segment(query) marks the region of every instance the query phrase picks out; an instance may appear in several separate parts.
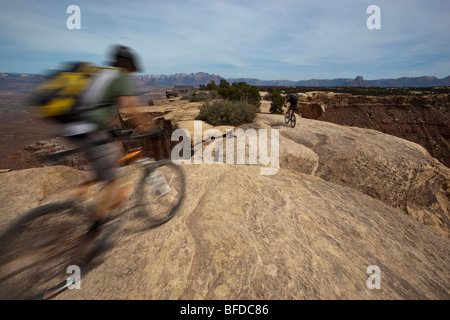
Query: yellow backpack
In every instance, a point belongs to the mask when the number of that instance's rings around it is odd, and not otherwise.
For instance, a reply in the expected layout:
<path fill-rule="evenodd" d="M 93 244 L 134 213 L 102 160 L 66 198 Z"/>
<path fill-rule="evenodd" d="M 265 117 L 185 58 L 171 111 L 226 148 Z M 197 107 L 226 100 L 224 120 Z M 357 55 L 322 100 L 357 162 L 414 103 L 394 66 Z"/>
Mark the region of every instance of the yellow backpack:
<path fill-rule="evenodd" d="M 84 62 L 75 62 L 66 65 L 64 69 L 57 72 L 47 81 L 31 92 L 31 104 L 36 108 L 35 110 L 39 116 L 54 119 L 60 122 L 67 123 L 73 121 L 79 112 L 78 108 L 81 102 L 81 97 L 83 93 L 89 86 L 95 74 L 100 70 L 105 68 L 96 66 L 92 64 Z"/>

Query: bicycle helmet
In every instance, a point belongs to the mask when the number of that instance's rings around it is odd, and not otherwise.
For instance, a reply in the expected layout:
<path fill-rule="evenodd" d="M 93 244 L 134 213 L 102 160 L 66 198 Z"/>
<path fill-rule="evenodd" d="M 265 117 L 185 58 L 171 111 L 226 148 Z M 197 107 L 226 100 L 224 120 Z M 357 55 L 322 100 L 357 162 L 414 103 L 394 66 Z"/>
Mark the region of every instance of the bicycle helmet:
<path fill-rule="evenodd" d="M 111 65 L 117 67 L 124 67 L 131 72 L 141 72 L 141 69 L 137 60 L 137 57 L 132 51 L 129 47 L 121 45 L 116 45 L 112 51 L 112 58 Z"/>

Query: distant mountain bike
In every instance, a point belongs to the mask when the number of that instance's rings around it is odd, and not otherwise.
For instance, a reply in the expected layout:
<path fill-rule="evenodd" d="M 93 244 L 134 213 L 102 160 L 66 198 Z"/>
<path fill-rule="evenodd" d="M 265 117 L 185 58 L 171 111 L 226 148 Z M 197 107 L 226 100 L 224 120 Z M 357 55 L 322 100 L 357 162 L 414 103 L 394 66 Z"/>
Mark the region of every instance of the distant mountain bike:
<path fill-rule="evenodd" d="M 291 123 L 291 127 L 294 128 L 296 124 L 296 118 L 295 113 L 292 109 L 288 109 L 285 114 L 285 121 L 287 125 L 290 121 Z"/>
<path fill-rule="evenodd" d="M 124 213 L 118 210 L 108 213 L 110 220 L 97 238 L 91 239 L 87 232 L 92 224 L 89 214 L 85 210 L 85 202 L 77 198 L 45 205 L 30 211 L 9 227 L 0 237 L 0 299 L 49 299 L 76 284 L 80 276 L 86 274 L 93 266 L 97 257 L 108 248 L 108 239 L 118 231 L 118 225 L 141 231 L 159 226 L 172 219 L 182 204 L 185 194 L 185 180 L 183 170 L 169 160 L 156 160 L 143 157 L 141 150 L 131 150 L 119 160 L 118 166 L 135 166 L 139 170 L 126 170 L 124 181 L 129 178 L 131 187 L 133 179 L 138 179 L 128 197 L 131 208 L 126 208 Z M 153 131 L 143 135 L 131 135 L 132 130 L 116 132 L 119 138 L 133 140 L 159 136 L 162 130 Z M 88 182 L 79 187 L 78 191 L 100 186 L 94 182 Z M 78 151 L 79 150 L 69 150 L 50 156 L 55 159 Z"/>

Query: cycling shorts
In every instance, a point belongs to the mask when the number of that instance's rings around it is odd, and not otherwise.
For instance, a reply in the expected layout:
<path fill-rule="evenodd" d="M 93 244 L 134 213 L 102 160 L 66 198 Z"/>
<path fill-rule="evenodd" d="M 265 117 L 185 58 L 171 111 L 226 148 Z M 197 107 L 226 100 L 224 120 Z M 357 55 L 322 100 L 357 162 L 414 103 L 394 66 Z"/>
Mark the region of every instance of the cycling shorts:
<path fill-rule="evenodd" d="M 111 134 L 106 130 L 97 130 L 95 131 L 71 137 L 71 141 L 84 153 L 87 159 L 92 166 L 95 172 L 97 181 L 106 181 L 108 182 L 114 180 L 119 177 L 115 168 L 115 164 L 120 158 L 119 148 L 113 140 Z"/>

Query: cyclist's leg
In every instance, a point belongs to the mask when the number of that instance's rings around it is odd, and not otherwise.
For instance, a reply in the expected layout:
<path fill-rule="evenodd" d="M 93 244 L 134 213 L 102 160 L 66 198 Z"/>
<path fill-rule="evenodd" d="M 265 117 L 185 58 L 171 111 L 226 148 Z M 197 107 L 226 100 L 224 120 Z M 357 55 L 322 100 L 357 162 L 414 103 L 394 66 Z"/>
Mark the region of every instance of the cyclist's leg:
<path fill-rule="evenodd" d="M 92 219 L 97 225 L 104 218 L 106 213 L 111 206 L 118 192 L 119 186 L 120 186 L 118 174 L 114 166 L 120 155 L 119 149 L 115 143 L 111 139 L 109 132 L 103 130 L 99 130 L 94 132 L 88 133 L 76 139 L 75 142 L 84 152 L 88 160 L 95 170 L 96 177 L 96 181 L 101 181 L 106 182 L 106 186 L 101 192 L 99 196 L 91 200 L 90 211 Z"/>

